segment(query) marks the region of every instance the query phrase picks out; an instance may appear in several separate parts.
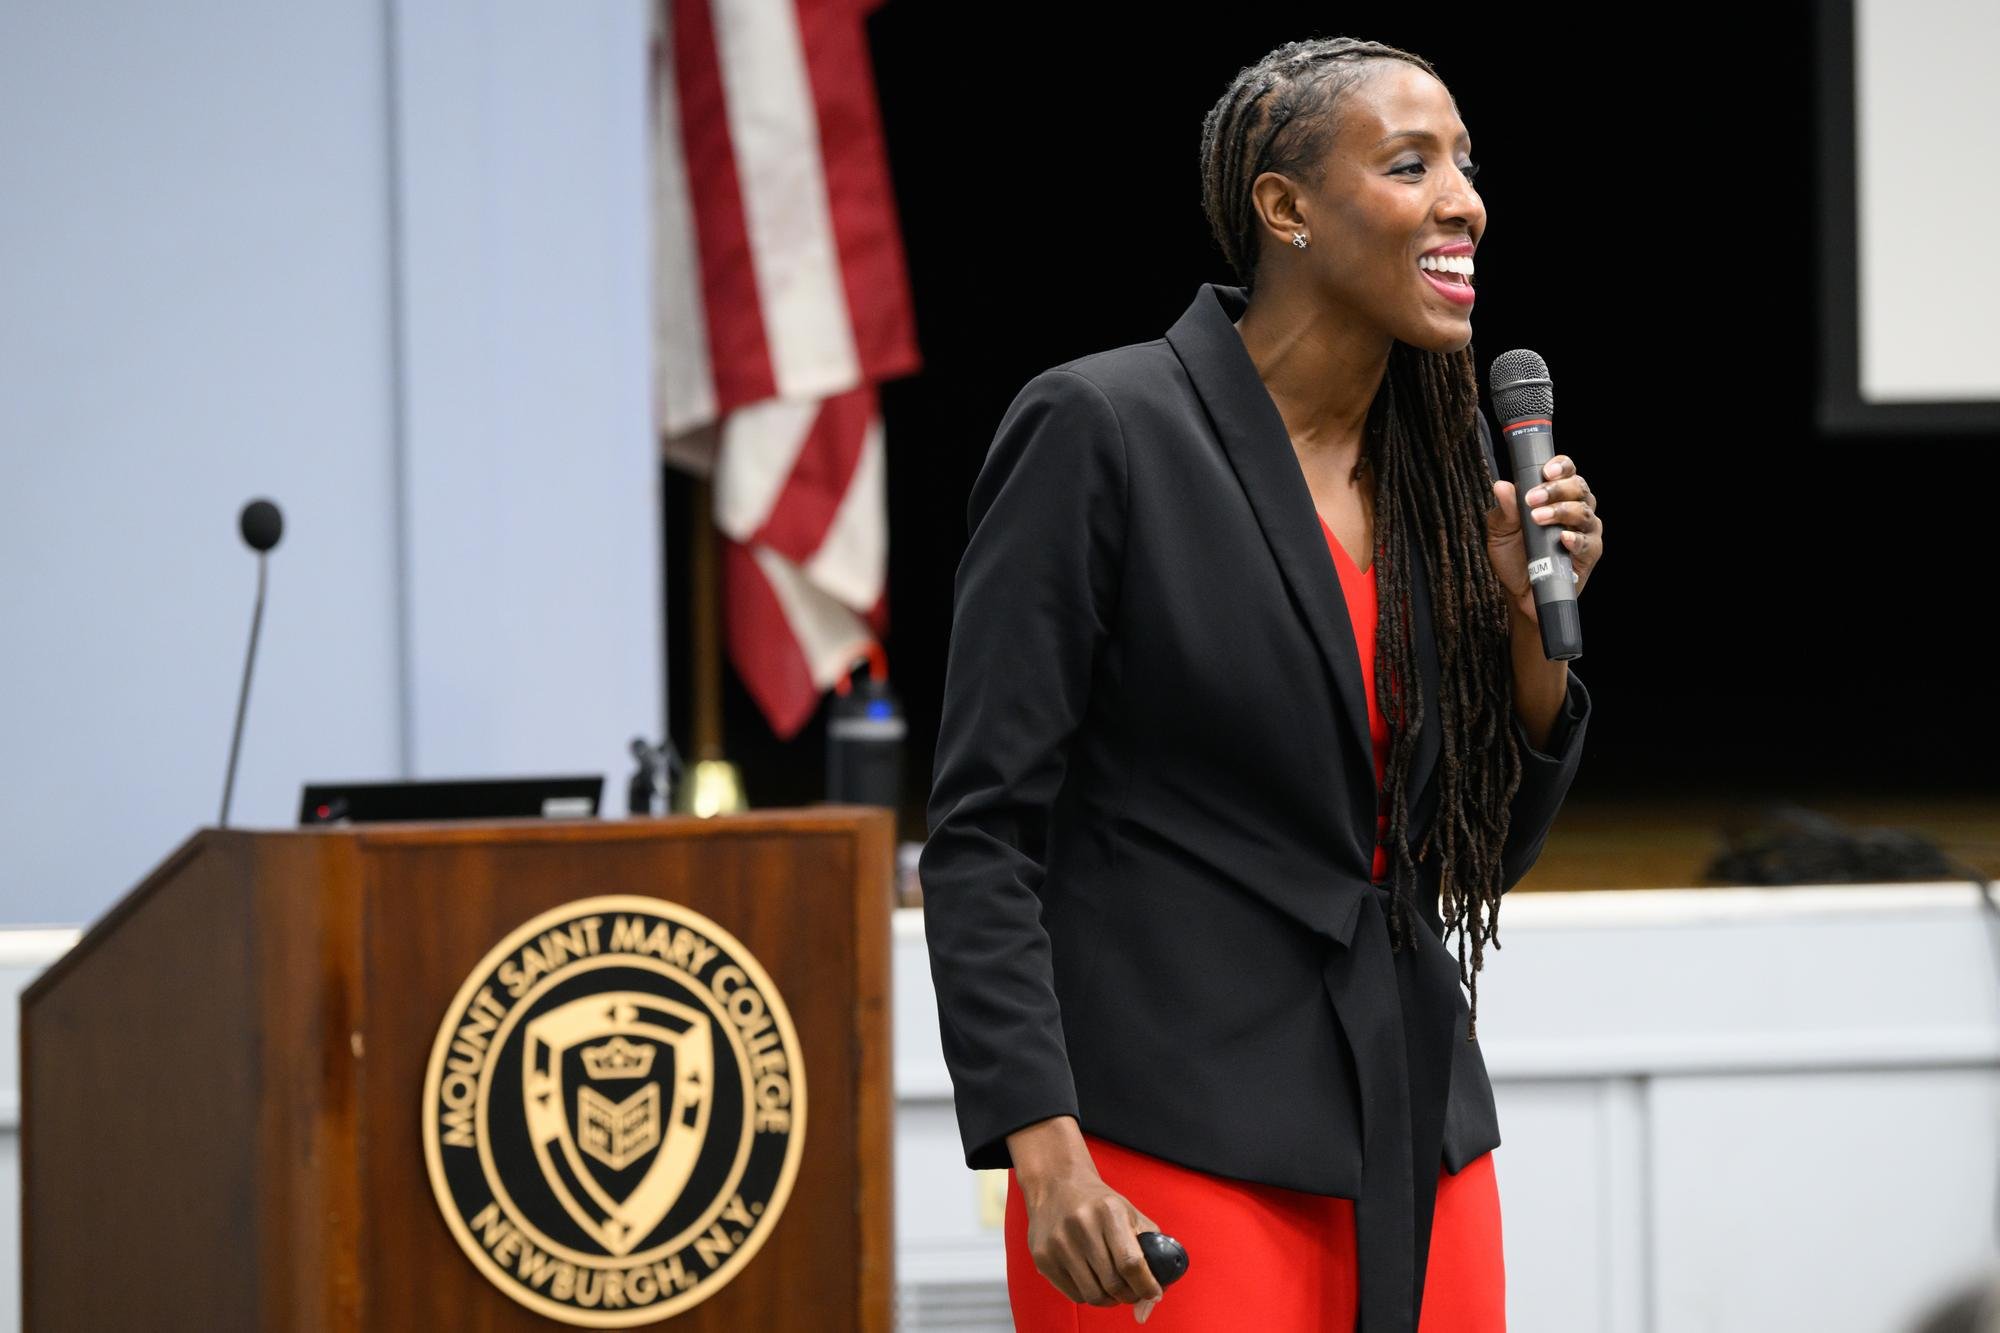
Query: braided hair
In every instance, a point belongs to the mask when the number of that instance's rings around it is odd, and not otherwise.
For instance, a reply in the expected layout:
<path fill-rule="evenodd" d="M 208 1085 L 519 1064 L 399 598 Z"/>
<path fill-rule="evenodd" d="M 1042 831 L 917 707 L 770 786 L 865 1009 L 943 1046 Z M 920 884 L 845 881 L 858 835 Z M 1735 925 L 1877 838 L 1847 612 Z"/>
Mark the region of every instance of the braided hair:
<path fill-rule="evenodd" d="M 1386 717 L 1393 737 L 1384 775 L 1392 856 L 1392 949 L 1408 942 L 1418 872 L 1408 844 L 1408 779 L 1424 708 L 1411 625 L 1411 569 L 1422 558 L 1430 585 L 1439 665 L 1441 743 L 1438 809 L 1418 854 L 1436 873 L 1448 930 L 1457 930 L 1460 980 L 1471 988 L 1467 1040 L 1476 1035 L 1477 977 L 1487 939 L 1499 947 L 1497 927 L 1511 801 L 1521 778 L 1521 758 L 1512 730 L 1511 625 L 1506 596 L 1485 553 L 1485 511 L 1493 501 L 1489 468 L 1476 432 L 1479 393 L 1472 349 L 1438 354 L 1397 340 L 1366 418 L 1362 456 L 1351 477 L 1374 470 L 1375 561 L 1382 610 L 1374 676 L 1388 682 Z M 1289 42 L 1243 70 L 1205 118 L 1202 135 L 1203 201 L 1211 232 L 1246 290 L 1253 290 L 1264 236 L 1249 188 L 1263 171 L 1279 172 L 1318 188 L 1342 101 L 1379 60 L 1402 60 L 1436 76 L 1423 58 L 1385 44 L 1339 37 Z"/>

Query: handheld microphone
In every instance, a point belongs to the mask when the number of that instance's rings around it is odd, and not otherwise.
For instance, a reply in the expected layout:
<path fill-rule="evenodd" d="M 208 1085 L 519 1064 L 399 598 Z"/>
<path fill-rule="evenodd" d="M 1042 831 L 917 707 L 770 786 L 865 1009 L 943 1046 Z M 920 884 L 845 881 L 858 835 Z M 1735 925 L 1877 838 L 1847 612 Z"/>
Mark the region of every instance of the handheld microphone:
<path fill-rule="evenodd" d="M 247 504 L 241 512 L 239 526 L 243 541 L 258 553 L 258 583 L 245 667 L 241 684 L 218 827 L 227 828 L 230 807 L 251 678 L 265 598 L 267 554 L 279 542 L 283 528 L 282 516 L 277 506 L 266 499 L 257 499 Z"/>
<path fill-rule="evenodd" d="M 1494 410 L 1506 443 L 1517 499 L 1546 480 L 1543 469 L 1554 454 L 1552 423 L 1553 398 L 1551 381 L 1543 358 L 1531 350 L 1520 349 L 1503 352 L 1492 364 L 1488 381 Z M 1560 541 L 1560 527 L 1532 521 L 1525 505 L 1518 506 L 1526 549 L 1528 573 L 1535 600 L 1545 656 L 1551 660 L 1573 660 L 1581 657 L 1581 632 L 1573 560 Z"/>

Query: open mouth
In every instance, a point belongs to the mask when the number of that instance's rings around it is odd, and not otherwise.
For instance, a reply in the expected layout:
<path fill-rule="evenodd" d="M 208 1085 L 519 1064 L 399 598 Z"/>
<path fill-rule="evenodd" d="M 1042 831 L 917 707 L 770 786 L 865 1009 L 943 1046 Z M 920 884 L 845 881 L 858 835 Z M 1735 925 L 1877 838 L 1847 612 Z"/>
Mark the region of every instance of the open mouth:
<path fill-rule="evenodd" d="M 1473 264 L 1472 257 L 1468 255 L 1428 256 L 1419 259 L 1419 268 L 1436 281 L 1468 287 L 1472 286 Z"/>
<path fill-rule="evenodd" d="M 1473 265 L 1470 255 L 1426 256 L 1419 260 L 1419 272 L 1437 292 L 1456 304 L 1471 305 L 1476 299 L 1473 287 Z"/>

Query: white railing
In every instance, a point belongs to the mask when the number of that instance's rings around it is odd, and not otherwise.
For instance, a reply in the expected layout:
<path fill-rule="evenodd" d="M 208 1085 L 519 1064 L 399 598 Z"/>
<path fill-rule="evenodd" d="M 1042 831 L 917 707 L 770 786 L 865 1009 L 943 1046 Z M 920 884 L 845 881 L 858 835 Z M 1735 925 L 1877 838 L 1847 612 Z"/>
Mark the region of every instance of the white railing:
<path fill-rule="evenodd" d="M 2000 1152 L 2000 997 L 1992 931 L 1969 884 L 1511 893 L 1501 907 L 1500 950 L 1488 946 L 1480 979 L 1480 1031 L 1505 1140 L 1494 1156 L 1503 1205 L 1510 1327 L 1556 1333 L 1746 1333 L 1808 1328 L 1820 1333 L 1900 1333 L 1937 1293 L 1991 1265 Z M 896 920 L 897 1253 L 906 1309 L 923 1310 L 930 1289 L 964 1303 L 986 1291 L 986 1328 L 1007 1329 L 1001 1237 L 987 1191 L 962 1165 L 918 911 Z"/>
<path fill-rule="evenodd" d="M 19 1194 L 20 1103 L 18 998 L 22 988 L 73 944 L 81 932 L 74 929 L 0 929 L 0 1333 L 16 1333 L 20 1323 L 21 1212 Z"/>
<path fill-rule="evenodd" d="M 1993 1206 L 2000 1167 L 2000 997 L 1993 928 L 1969 885 L 1946 884 L 1510 894 L 1501 911 L 1501 950 L 1488 949 L 1480 983 L 1480 1038 L 1496 1085 L 1504 1143 L 1495 1155 L 1503 1206 L 1511 1326 L 1602 1333 L 1734 1333 L 1785 1327 L 1857 1333 L 1904 1329 L 1937 1294 L 1989 1267 L 1995 1253 Z M 900 910 L 894 920 L 897 1277 L 904 1329 L 1008 1329 L 995 1174 L 963 1169 L 919 910 Z M 75 940 L 74 930 L 0 931 L 0 1333 L 19 1321 L 18 1068 L 16 1001 L 20 987 Z"/>

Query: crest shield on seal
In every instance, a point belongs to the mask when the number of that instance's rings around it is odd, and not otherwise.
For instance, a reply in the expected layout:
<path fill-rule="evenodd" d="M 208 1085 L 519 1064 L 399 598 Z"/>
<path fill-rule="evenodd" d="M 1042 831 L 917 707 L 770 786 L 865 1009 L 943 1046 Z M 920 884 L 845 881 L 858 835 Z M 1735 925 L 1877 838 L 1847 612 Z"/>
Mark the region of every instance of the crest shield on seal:
<path fill-rule="evenodd" d="M 708 1128 L 714 1077 L 715 1037 L 708 1013 L 645 992 L 619 991 L 590 995 L 541 1014 L 526 1026 L 522 1078 L 527 1128 L 547 1183 L 573 1220 L 612 1255 L 628 1254 L 660 1224 L 689 1181 Z"/>

